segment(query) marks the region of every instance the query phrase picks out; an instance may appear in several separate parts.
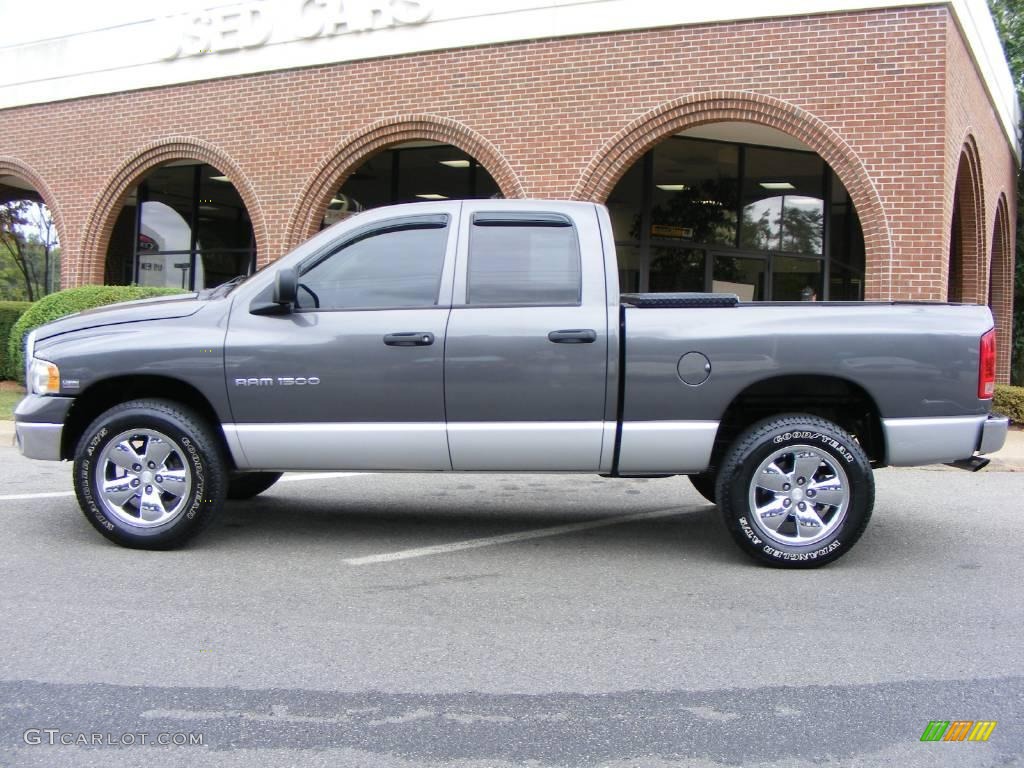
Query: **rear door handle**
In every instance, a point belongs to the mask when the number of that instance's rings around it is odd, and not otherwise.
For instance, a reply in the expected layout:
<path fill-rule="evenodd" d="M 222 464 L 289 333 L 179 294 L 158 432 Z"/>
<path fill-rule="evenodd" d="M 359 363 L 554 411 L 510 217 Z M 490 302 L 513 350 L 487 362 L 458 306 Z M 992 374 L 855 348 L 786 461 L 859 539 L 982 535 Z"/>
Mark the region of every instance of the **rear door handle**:
<path fill-rule="evenodd" d="M 399 332 L 397 333 L 391 333 L 384 336 L 384 344 L 390 346 L 428 346 L 434 344 L 434 335 L 429 332 Z"/>
<path fill-rule="evenodd" d="M 556 343 L 579 344 L 596 342 L 597 334 L 595 330 L 589 329 L 569 329 L 553 331 L 548 334 L 549 341 Z"/>

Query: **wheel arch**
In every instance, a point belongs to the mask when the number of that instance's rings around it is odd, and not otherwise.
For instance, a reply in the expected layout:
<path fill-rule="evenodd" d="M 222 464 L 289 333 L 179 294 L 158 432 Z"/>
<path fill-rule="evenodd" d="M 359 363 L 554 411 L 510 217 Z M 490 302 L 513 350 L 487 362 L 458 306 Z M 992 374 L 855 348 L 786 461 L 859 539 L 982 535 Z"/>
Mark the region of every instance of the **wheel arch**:
<path fill-rule="evenodd" d="M 233 470 L 232 455 L 221 428 L 221 421 L 215 409 L 207 397 L 193 385 L 176 377 L 154 374 L 132 374 L 110 377 L 93 383 L 76 397 L 66 420 L 61 439 L 61 459 L 73 460 L 76 446 L 88 427 L 101 413 L 121 403 L 143 398 L 157 398 L 175 402 L 194 410 L 211 429 L 220 446 L 224 458 Z"/>
<path fill-rule="evenodd" d="M 732 399 L 722 416 L 712 451 L 711 468 L 717 467 L 724 454 L 739 434 L 749 426 L 763 419 L 782 414 L 807 413 L 832 421 L 857 438 L 873 466 L 882 466 L 886 461 L 884 435 L 880 409 L 872 395 L 859 384 L 843 377 L 824 374 L 768 376 L 750 384 Z"/>

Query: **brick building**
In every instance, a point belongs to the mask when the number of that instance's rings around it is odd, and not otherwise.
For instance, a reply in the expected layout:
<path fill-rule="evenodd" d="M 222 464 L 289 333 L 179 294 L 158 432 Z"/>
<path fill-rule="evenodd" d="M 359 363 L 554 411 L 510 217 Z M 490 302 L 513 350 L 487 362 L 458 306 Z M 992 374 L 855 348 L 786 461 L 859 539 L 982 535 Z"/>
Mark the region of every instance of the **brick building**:
<path fill-rule="evenodd" d="M 1009 374 L 1019 110 L 1009 73 L 984 1 L 785 0 L 766 6 L 746 0 L 702 4 L 620 0 L 507 0 L 491 5 L 458 0 L 260 0 L 203 8 L 178 0 L 160 5 L 160 19 L 140 4 L 69 4 L 67 17 L 32 23 L 30 3 L 8 11 L 14 36 L 0 51 L 0 197 L 37 196 L 52 209 L 63 249 L 62 286 L 104 282 L 207 286 L 273 260 L 323 226 L 362 208 L 403 200 L 488 196 L 591 199 L 607 203 L 613 216 L 624 290 L 732 290 L 749 299 L 948 300 L 991 304 L 1000 334 L 1000 379 Z"/>

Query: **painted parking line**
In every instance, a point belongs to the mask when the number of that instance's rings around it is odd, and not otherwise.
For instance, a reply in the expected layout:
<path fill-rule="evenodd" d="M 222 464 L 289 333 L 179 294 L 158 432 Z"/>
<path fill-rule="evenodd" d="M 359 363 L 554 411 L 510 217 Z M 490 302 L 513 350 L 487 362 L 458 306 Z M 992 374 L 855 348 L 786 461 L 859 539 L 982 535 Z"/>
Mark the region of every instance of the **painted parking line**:
<path fill-rule="evenodd" d="M 372 474 L 367 472 L 312 472 L 308 473 L 289 473 L 284 475 L 278 482 L 292 482 L 314 480 L 321 480 L 350 477 Z"/>
<path fill-rule="evenodd" d="M 629 514 L 595 520 L 536 529 L 514 533 L 399 551 L 383 554 L 343 559 L 346 564 L 358 566 L 389 562 L 511 543 L 540 538 L 555 536 L 638 521 L 668 517 L 682 514 L 683 510 L 677 507 L 669 509 Z"/>
<path fill-rule="evenodd" d="M 74 497 L 74 491 L 64 491 L 62 492 L 50 492 L 22 494 L 0 495 L 0 501 L 7 501 L 26 500 L 51 498 Z"/>
<path fill-rule="evenodd" d="M 282 477 L 278 482 L 294 482 L 316 480 L 323 480 L 359 476 L 371 473 L 357 472 L 320 472 L 318 473 L 300 473 L 288 474 Z M 58 492 L 48 492 L 17 494 L 0 495 L 0 501 L 13 501 L 72 497 L 76 494 L 72 491 L 60 491 Z"/>

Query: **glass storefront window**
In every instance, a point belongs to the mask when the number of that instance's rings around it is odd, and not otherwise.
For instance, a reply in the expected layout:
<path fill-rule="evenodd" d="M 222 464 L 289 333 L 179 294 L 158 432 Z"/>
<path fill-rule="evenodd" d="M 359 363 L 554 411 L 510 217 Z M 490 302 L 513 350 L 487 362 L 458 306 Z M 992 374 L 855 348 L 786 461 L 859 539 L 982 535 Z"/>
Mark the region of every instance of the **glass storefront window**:
<path fill-rule="evenodd" d="M 658 292 L 711 291 L 733 292 L 748 300 L 863 300 L 864 242 L 857 214 L 842 183 L 821 157 L 812 152 L 676 135 L 663 141 L 627 170 L 607 199 L 618 253 L 621 290 Z"/>
<path fill-rule="evenodd" d="M 613 233 L 617 243 L 626 243 L 640 240 L 641 218 L 644 207 L 644 191 L 645 161 L 641 160 L 633 165 L 616 185 L 606 202 L 612 224 Z M 639 269 L 636 264 L 633 269 Z"/>
<path fill-rule="evenodd" d="M 818 255 L 822 254 L 824 213 L 824 161 L 816 154 L 749 146 L 745 152 L 745 169 L 743 187 L 743 217 L 739 246 L 757 250 L 790 252 Z"/>
<path fill-rule="evenodd" d="M 620 289 L 621 293 L 635 293 L 641 291 L 640 276 L 645 270 L 640 246 L 625 244 L 621 245 L 617 244 L 615 249 L 617 254 Z"/>
<path fill-rule="evenodd" d="M 829 291 L 829 299 L 835 301 L 860 301 L 864 299 L 864 293 L 863 274 L 849 269 L 833 261 L 830 271 Z"/>
<path fill-rule="evenodd" d="M 196 290 L 211 287 L 254 270 L 255 246 L 251 222 L 239 193 L 225 176 L 213 166 L 187 161 L 180 161 L 153 169 L 131 193 L 115 225 L 108 252 L 106 276 L 107 283 L 182 288 Z"/>
<path fill-rule="evenodd" d="M 823 276 L 823 261 L 818 259 L 800 258 L 789 256 L 776 256 L 772 262 L 772 301 L 783 301 L 820 300 L 824 296 Z"/>
<path fill-rule="evenodd" d="M 362 210 L 391 204 L 444 199 L 484 199 L 500 196 L 500 190 L 493 178 L 474 158 L 454 146 L 424 141 L 403 144 L 384 151 L 368 159 L 350 175 L 330 202 L 321 226 L 326 227 Z"/>
<path fill-rule="evenodd" d="M 766 297 L 767 259 L 716 254 L 713 261 L 712 291 L 718 293 L 734 293 L 743 301 L 763 301 Z"/>
<path fill-rule="evenodd" d="M 653 172 L 651 224 L 650 236 L 685 240 L 699 243 L 735 245 L 737 196 L 739 173 L 739 148 L 735 145 L 695 141 L 674 137 L 653 149 Z"/>
<path fill-rule="evenodd" d="M 829 226 L 830 264 L 829 297 L 833 300 L 859 301 L 864 299 L 864 284 L 865 262 L 864 240 L 860 223 L 849 195 L 833 171 L 831 171 L 831 184 L 830 221 Z"/>
<path fill-rule="evenodd" d="M 650 278 L 648 291 L 653 292 L 702 292 L 705 281 L 705 255 L 703 249 L 677 248 L 662 246 L 653 246 L 651 252 Z"/>

